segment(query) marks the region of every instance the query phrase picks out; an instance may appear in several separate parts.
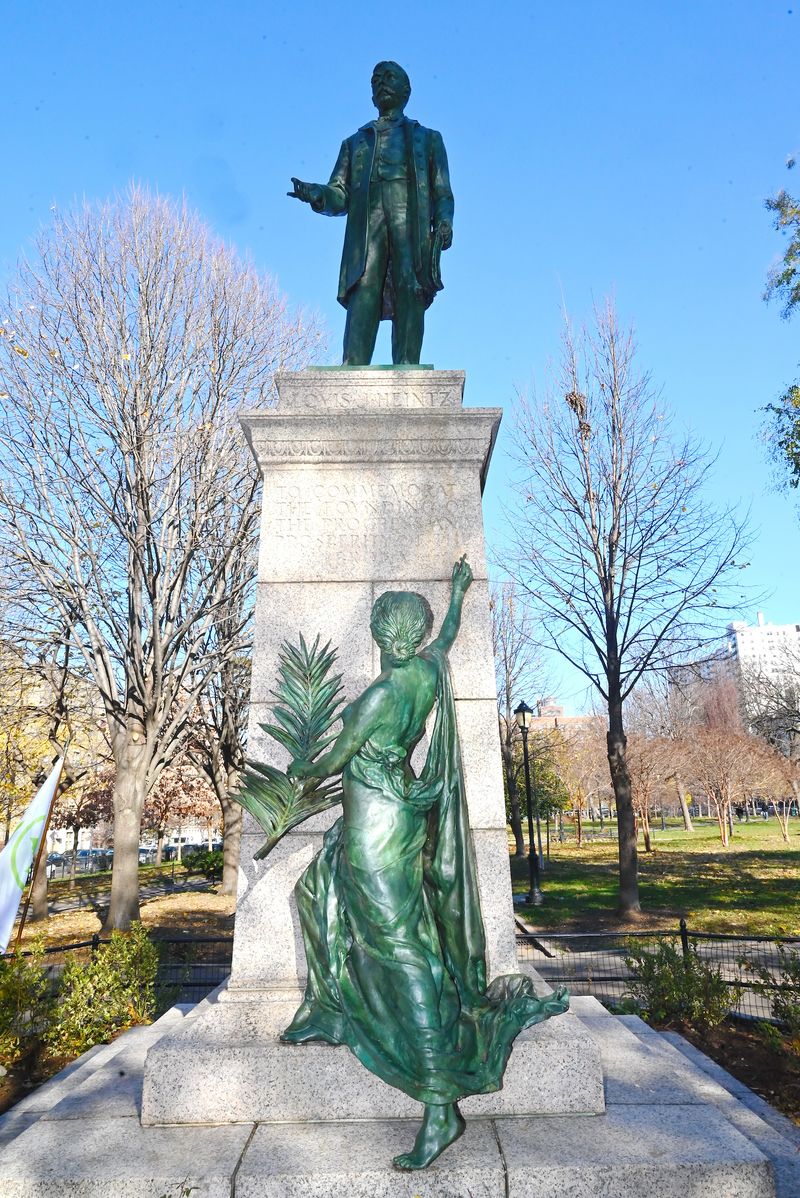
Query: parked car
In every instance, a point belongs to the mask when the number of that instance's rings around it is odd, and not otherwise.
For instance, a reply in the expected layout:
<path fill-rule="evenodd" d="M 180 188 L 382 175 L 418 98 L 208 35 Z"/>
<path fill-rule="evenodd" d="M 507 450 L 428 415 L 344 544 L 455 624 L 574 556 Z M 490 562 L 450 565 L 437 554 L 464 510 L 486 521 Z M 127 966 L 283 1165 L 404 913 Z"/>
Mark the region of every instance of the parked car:
<path fill-rule="evenodd" d="M 57 869 L 56 865 L 48 860 L 45 864 L 46 872 L 46 876 L 48 880 L 55 876 Z M 33 877 L 34 867 L 34 863 L 32 862 L 28 870 L 25 883 L 26 887 L 30 885 Z"/>

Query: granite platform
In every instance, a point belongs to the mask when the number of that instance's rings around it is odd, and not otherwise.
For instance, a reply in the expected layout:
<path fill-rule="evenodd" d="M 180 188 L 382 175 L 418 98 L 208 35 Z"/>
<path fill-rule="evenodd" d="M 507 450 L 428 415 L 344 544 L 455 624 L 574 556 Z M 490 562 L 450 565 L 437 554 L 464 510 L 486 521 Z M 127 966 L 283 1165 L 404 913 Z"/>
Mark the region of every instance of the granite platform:
<path fill-rule="evenodd" d="M 678 1036 L 658 1034 L 634 1017 L 614 1017 L 591 998 L 573 999 L 574 1014 L 599 1050 L 605 1074 L 605 1114 L 540 1117 L 469 1116 L 465 1135 L 426 1172 L 405 1175 L 392 1169 L 391 1157 L 411 1144 L 417 1124 L 411 1119 L 247 1123 L 212 1126 L 146 1127 L 140 1121 L 144 1059 L 149 1049 L 199 1012 L 177 1007 L 154 1026 L 126 1033 L 111 1045 L 90 1052 L 0 1118 L 0 1193 L 5 1198 L 277 1198 L 651 1198 L 794 1198 L 800 1193 L 800 1130 Z"/>

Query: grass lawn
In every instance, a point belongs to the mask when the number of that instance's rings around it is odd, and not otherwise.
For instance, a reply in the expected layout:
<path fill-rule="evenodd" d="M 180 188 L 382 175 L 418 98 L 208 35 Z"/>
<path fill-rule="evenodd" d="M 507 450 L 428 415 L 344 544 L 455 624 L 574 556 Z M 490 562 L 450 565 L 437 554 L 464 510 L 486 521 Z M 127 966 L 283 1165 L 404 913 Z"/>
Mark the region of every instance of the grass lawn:
<path fill-rule="evenodd" d="M 188 934 L 200 936 L 230 935 L 232 931 L 235 898 L 216 894 L 218 887 L 207 890 L 181 890 L 181 884 L 188 875 L 183 865 L 174 864 L 175 889 L 164 896 L 141 900 L 141 921 L 154 934 L 167 937 Z M 43 939 L 46 947 L 60 946 L 90 939 L 94 933 L 101 931 L 101 920 L 98 912 L 107 906 L 111 882 L 111 871 L 77 876 L 75 888 L 70 890 L 68 880 L 50 881 L 48 885 L 48 900 L 80 898 L 81 906 L 69 911 L 51 914 L 45 921 L 34 921 L 29 917 L 23 930 L 22 947 L 27 949 L 34 940 Z M 158 880 L 159 876 L 172 877 L 173 867 L 172 863 L 159 866 L 148 865 L 140 867 L 140 882 L 143 886 Z M 16 943 L 16 925 L 9 945 Z"/>
<path fill-rule="evenodd" d="M 141 919 L 147 930 L 155 935 L 168 938 L 188 934 L 198 936 L 227 936 L 232 934 L 235 905 L 235 898 L 218 894 L 214 891 L 181 891 L 176 888 L 176 892 L 162 897 L 146 900 L 141 903 Z M 23 931 L 22 948 L 29 948 L 32 942 L 41 938 L 47 947 L 66 945 L 91 939 L 92 935 L 101 931 L 101 921 L 95 910 L 89 907 L 52 915 L 44 922 L 27 922 Z"/>
<path fill-rule="evenodd" d="M 686 918 L 690 930 L 745 935 L 800 935 L 800 820 L 790 820 L 790 844 L 783 841 L 775 818 L 737 824 L 728 850 L 721 847 L 716 821 L 696 820 L 693 834 L 673 825 L 653 833 L 653 853 L 644 853 L 640 838 L 639 855 L 642 919 L 625 925 L 614 915 L 618 896 L 616 826 L 612 826 L 613 836 L 588 840 L 579 848 L 573 840 L 561 844 L 551 839 L 551 856 L 541 883 L 545 899 L 541 907 L 524 906 L 517 909 L 529 925 L 537 929 L 568 932 L 630 928 L 676 929 L 680 917 Z M 528 859 L 511 858 L 514 893 L 528 892 Z"/>

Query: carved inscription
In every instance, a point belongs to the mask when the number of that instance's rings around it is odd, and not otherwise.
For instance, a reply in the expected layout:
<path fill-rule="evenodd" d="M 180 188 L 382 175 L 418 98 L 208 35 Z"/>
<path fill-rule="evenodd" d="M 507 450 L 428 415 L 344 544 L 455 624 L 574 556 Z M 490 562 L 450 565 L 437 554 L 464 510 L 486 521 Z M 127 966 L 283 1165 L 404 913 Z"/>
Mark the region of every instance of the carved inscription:
<path fill-rule="evenodd" d="M 278 482 L 271 486 L 268 500 L 270 515 L 268 535 L 279 555 L 286 553 L 291 542 L 291 557 L 306 559 L 319 565 L 333 556 L 356 568 L 359 562 L 373 557 L 378 547 L 389 557 L 398 546 L 416 542 L 422 532 L 434 543 L 451 543 L 463 523 L 463 491 L 449 481 L 329 480 L 303 485 Z"/>
<path fill-rule="evenodd" d="M 332 376 L 321 378 L 290 377 L 279 380 L 280 410 L 309 411 L 369 411 L 416 408 L 427 409 L 460 408 L 462 400 L 463 377 L 459 374 L 451 381 L 414 383 L 380 378 L 354 380 Z"/>

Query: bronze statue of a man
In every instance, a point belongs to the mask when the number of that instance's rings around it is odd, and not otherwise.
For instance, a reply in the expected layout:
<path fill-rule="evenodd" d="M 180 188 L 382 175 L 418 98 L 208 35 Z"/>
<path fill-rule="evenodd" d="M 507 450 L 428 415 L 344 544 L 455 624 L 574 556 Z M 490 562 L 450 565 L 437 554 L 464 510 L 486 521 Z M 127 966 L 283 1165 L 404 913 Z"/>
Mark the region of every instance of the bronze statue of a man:
<path fill-rule="evenodd" d="M 372 73 L 372 99 L 380 115 L 344 141 L 328 185 L 307 183 L 293 177 L 294 190 L 288 194 L 326 215 L 348 215 L 337 299 L 347 310 L 343 361 L 345 365 L 368 365 L 371 361 L 380 319 L 392 320 L 392 358 L 394 364 L 419 364 L 426 309 L 442 286 L 439 265 L 440 253 L 452 244 L 453 195 L 450 186 L 447 158 L 441 135 L 404 116 L 411 88 L 407 73 L 396 62 L 379 62 Z"/>

